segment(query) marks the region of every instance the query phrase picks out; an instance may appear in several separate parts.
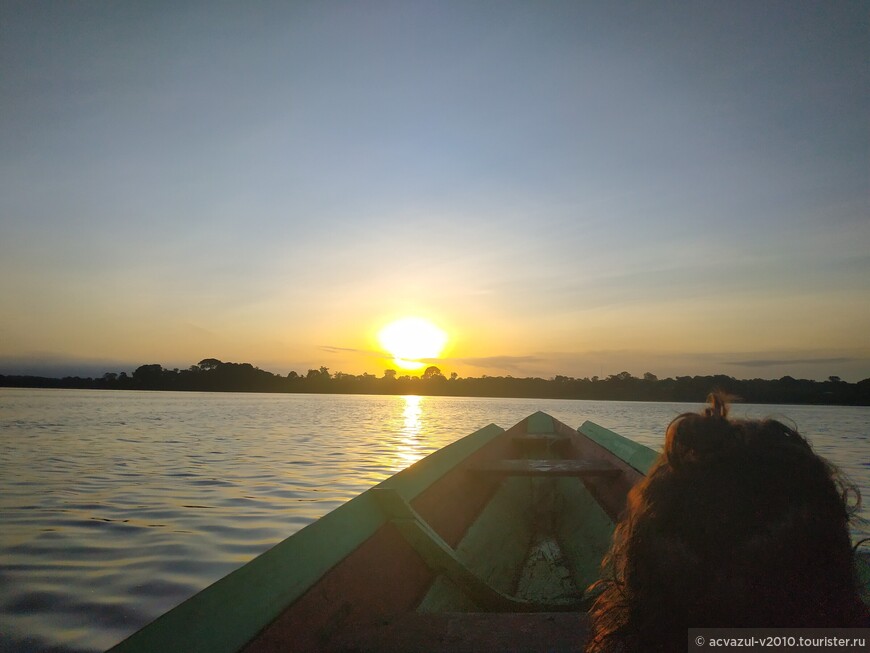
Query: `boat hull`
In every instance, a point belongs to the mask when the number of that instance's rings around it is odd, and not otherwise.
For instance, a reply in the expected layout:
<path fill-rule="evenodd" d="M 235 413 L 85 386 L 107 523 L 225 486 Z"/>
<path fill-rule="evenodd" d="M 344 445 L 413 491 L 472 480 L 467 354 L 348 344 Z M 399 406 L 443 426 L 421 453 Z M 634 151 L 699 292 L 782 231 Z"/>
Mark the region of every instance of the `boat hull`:
<path fill-rule="evenodd" d="M 264 651 L 549 650 L 581 650 L 586 630 L 587 588 L 596 580 L 615 525 L 624 508 L 629 490 L 644 476 L 658 453 L 588 421 L 575 430 L 542 413 L 535 413 L 506 431 L 493 424 L 441 449 L 328 514 L 156 620 L 112 650 L 121 653 L 147 651 L 260 652 Z"/>

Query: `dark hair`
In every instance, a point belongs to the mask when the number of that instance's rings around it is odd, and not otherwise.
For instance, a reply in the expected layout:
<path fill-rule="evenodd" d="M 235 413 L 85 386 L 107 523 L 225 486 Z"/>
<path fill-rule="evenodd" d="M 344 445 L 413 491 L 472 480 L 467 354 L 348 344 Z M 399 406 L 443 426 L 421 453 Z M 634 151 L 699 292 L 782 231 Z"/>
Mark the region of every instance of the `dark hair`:
<path fill-rule="evenodd" d="M 841 627 L 865 625 L 867 610 L 860 597 L 848 527 L 850 512 L 846 504 L 849 491 L 834 467 L 813 452 L 806 439 L 777 420 L 729 420 L 725 397 L 715 393 L 703 414 L 683 413 L 668 426 L 664 451 L 645 478 L 630 491 L 626 513 L 614 532 L 612 547 L 603 564 L 602 580 L 593 587 L 601 592 L 590 611 L 591 633 L 586 652 L 627 651 L 685 651 L 688 627 Z"/>

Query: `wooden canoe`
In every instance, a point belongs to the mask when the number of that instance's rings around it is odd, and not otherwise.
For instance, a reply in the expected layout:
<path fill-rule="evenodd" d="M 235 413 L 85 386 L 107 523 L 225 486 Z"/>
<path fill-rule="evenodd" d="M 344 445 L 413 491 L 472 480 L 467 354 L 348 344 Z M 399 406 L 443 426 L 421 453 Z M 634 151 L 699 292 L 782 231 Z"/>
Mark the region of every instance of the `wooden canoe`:
<path fill-rule="evenodd" d="M 459 650 L 556 651 L 582 650 L 586 634 L 585 610 L 589 602 L 584 590 L 598 578 L 599 568 L 627 494 L 657 456 L 654 451 L 588 421 L 575 430 L 539 411 L 506 431 L 492 424 L 434 453 L 351 500 L 176 607 L 111 650 L 118 653 L 165 651 L 203 652 L 318 651 L 455 651 Z"/>

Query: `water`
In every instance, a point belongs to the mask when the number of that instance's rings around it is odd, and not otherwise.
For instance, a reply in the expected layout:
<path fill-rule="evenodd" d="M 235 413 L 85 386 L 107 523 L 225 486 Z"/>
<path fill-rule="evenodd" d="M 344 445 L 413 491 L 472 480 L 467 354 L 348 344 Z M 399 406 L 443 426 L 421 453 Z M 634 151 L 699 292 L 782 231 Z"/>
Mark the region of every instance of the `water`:
<path fill-rule="evenodd" d="M 658 449 L 666 424 L 678 414 L 701 406 L 687 404 L 501 399 L 254 394 L 167 393 L 0 389 L 0 651 L 101 651 L 191 595 L 330 510 L 425 455 L 491 422 L 507 428 L 532 412 L 541 410 L 574 427 L 589 419 Z M 842 467 L 870 501 L 870 408 L 782 406 L 736 406 L 735 413 L 790 418 L 822 454 Z"/>

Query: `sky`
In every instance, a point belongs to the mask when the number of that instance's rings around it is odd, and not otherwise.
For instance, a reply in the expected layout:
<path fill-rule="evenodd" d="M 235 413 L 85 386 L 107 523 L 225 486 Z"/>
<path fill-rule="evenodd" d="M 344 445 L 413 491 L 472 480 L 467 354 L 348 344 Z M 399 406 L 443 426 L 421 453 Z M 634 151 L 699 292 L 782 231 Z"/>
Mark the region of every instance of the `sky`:
<path fill-rule="evenodd" d="M 375 2 L 56 2 L 4 0 L 0 6 L 0 373 L 100 374 L 154 363 L 183 369 L 205 358 L 250 363 L 279 374 L 326 366 L 333 372 L 381 374 L 391 363 L 375 337 L 382 326 L 407 315 L 428 318 L 449 334 L 447 349 L 431 363 L 462 376 L 606 376 L 623 371 L 669 376 L 724 373 L 740 378 L 867 379 L 870 366 L 870 2 Z"/>

